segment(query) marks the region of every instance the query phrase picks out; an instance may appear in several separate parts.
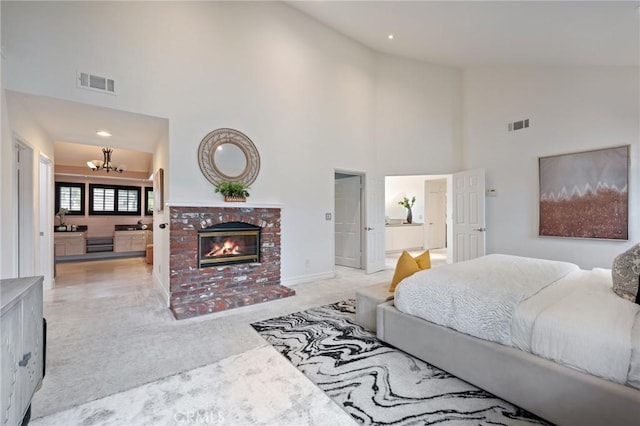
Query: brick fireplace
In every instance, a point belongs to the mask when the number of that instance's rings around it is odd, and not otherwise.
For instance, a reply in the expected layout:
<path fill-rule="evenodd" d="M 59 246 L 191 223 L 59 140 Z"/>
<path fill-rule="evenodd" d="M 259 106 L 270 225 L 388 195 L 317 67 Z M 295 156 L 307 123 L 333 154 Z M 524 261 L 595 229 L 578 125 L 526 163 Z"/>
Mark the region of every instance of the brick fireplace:
<path fill-rule="evenodd" d="M 294 290 L 280 285 L 281 220 L 281 209 L 274 207 L 237 207 L 215 206 L 208 207 L 170 206 L 170 307 L 177 320 L 291 296 L 295 294 Z M 259 261 L 255 262 L 229 265 L 202 265 L 199 250 L 199 233 L 226 223 L 233 224 L 245 224 L 259 227 Z"/>

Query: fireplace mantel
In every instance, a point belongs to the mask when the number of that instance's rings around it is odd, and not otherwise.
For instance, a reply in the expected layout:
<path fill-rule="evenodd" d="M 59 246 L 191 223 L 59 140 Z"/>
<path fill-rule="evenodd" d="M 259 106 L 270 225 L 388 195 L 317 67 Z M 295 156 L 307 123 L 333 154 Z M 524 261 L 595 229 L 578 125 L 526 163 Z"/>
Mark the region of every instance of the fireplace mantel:
<path fill-rule="evenodd" d="M 169 207 L 196 207 L 229 208 L 283 208 L 285 204 L 275 203 L 262 203 L 240 202 L 209 201 L 170 201 L 165 204 Z"/>

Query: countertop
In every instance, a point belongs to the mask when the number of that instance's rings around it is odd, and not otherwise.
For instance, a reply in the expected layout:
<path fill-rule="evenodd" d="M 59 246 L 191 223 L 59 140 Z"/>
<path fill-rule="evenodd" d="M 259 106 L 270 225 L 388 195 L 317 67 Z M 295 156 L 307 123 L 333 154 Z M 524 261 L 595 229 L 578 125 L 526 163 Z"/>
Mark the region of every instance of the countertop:
<path fill-rule="evenodd" d="M 114 227 L 114 231 L 132 231 L 151 230 L 153 225 L 143 224 L 146 225 L 146 229 L 144 229 L 135 224 L 131 225 L 115 225 Z"/>
<path fill-rule="evenodd" d="M 58 226 L 54 226 L 54 232 L 57 233 L 70 233 L 74 232 L 76 233 L 81 232 L 85 232 L 88 230 L 88 226 L 84 225 L 78 225 L 75 231 L 67 230 L 58 230 Z"/>
<path fill-rule="evenodd" d="M 400 223 L 402 224 L 385 224 L 385 227 L 406 227 L 417 226 L 421 226 L 425 224 L 421 223 L 413 223 L 409 224 L 405 223 L 404 224 Z"/>

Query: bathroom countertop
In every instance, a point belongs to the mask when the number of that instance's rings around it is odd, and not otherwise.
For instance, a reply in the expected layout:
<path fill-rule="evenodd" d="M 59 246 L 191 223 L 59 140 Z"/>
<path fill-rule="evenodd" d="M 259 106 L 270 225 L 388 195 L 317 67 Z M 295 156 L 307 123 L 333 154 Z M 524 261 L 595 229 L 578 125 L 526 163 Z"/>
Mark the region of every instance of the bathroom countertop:
<path fill-rule="evenodd" d="M 57 233 L 69 233 L 73 232 L 77 233 L 81 232 L 85 232 L 88 230 L 88 226 L 84 225 L 77 225 L 76 229 L 74 230 L 58 230 L 58 226 L 55 226 L 54 228 L 54 232 Z"/>

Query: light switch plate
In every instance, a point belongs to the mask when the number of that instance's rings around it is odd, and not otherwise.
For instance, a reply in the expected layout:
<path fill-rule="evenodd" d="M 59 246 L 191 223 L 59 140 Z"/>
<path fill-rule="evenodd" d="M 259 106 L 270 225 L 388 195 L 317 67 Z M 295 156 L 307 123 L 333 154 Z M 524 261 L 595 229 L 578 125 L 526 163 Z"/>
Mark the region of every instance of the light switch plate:
<path fill-rule="evenodd" d="M 332 213 L 325 213 L 325 220 L 329 221 L 332 220 Z"/>

